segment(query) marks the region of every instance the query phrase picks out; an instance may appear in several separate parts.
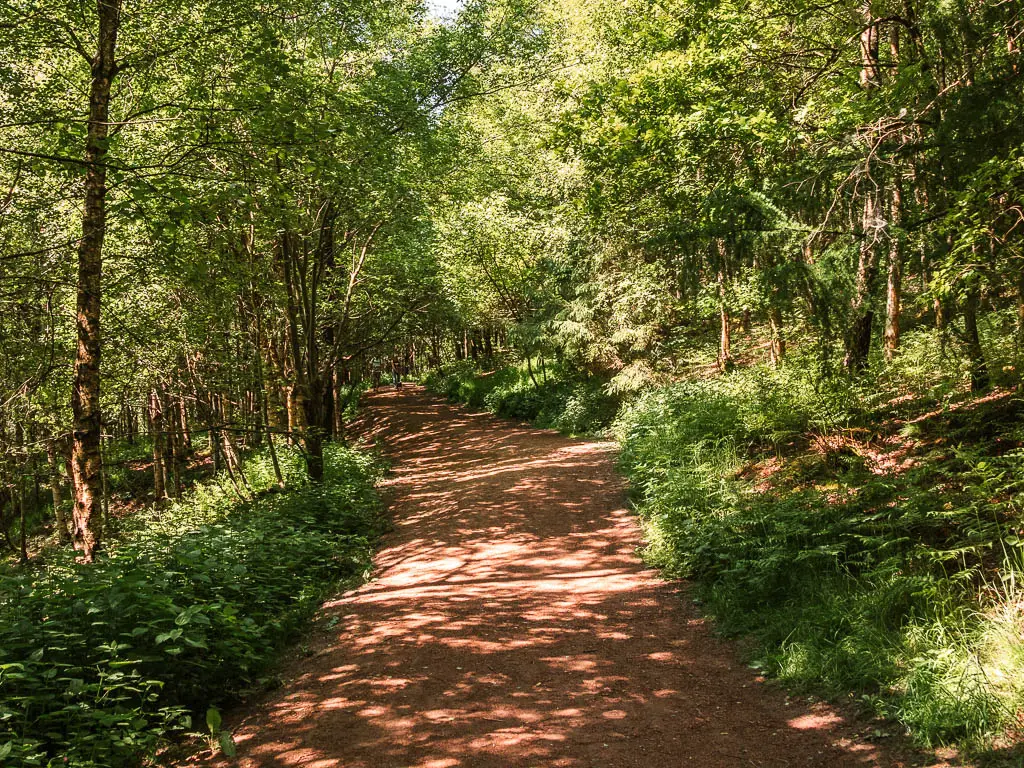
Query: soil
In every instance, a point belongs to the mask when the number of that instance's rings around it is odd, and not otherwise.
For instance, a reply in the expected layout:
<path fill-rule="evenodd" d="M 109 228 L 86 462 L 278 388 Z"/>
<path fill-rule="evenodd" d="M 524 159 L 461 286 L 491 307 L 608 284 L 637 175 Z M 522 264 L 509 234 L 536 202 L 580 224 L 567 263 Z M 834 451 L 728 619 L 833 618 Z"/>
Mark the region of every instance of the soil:
<path fill-rule="evenodd" d="M 283 686 L 231 720 L 239 757 L 208 759 L 208 766 L 342 768 L 669 767 L 943 765 L 889 743 L 862 738 L 879 726 L 853 720 L 828 705 L 790 697 L 739 662 L 733 645 L 714 636 L 687 595 L 686 584 L 666 582 L 639 560 L 640 531 L 626 504 L 623 482 L 614 470 L 614 444 L 569 439 L 449 405 L 417 388 L 371 393 L 359 429 L 362 439 L 378 443 L 394 464 L 383 491 L 395 524 L 376 560 L 374 579 L 325 605 L 306 653 L 286 667 Z"/>

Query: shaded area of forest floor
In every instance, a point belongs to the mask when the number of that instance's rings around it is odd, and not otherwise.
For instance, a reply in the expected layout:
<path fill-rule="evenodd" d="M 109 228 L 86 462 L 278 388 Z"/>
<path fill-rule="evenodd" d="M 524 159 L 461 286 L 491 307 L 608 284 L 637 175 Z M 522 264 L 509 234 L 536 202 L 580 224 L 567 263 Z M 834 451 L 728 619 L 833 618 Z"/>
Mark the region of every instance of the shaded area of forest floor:
<path fill-rule="evenodd" d="M 284 685 L 233 722 L 239 757 L 212 759 L 210 765 L 305 766 L 312 768 L 441 768 L 517 766 L 872 766 L 949 765 L 885 740 L 869 740 L 877 725 L 854 721 L 823 703 L 791 698 L 738 662 L 733 646 L 714 637 L 685 594 L 686 585 L 663 581 L 635 555 L 640 535 L 615 469 L 613 444 L 572 440 L 448 405 L 417 388 L 371 393 L 357 429 L 361 438 L 379 444 L 395 465 L 384 490 L 395 525 L 377 558 L 375 579 L 325 605 L 305 656 L 286 669 Z"/>

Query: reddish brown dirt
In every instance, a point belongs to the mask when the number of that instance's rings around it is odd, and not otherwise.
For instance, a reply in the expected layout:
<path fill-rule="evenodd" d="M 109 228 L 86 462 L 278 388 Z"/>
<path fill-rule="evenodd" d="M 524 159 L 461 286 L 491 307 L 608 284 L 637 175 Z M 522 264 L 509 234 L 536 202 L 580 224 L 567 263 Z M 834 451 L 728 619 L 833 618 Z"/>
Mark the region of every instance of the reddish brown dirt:
<path fill-rule="evenodd" d="M 737 661 L 730 646 L 712 636 L 677 584 L 663 582 L 636 557 L 639 534 L 613 467 L 613 445 L 576 441 L 446 405 L 416 389 L 370 395 L 362 436 L 380 442 L 395 464 L 385 492 L 396 524 L 377 560 L 376 579 L 326 605 L 309 657 L 293 662 L 284 684 L 234 728 L 240 756 L 221 765 L 333 768 L 588 767 L 895 766 L 907 763 L 855 738 L 854 728 L 833 710 L 790 700 Z"/>

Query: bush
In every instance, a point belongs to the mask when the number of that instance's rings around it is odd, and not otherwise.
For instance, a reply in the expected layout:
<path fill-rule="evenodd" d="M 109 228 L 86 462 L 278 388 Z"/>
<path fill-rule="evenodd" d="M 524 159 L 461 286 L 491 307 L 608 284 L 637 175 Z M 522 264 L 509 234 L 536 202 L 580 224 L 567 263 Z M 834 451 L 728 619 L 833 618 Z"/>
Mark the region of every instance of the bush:
<path fill-rule="evenodd" d="M 378 509 L 374 489 L 375 469 L 366 456 L 337 446 L 328 449 L 324 484 L 306 484 L 282 493 L 265 493 L 243 504 L 219 481 L 197 487 L 187 499 L 131 523 L 109 554 L 91 566 L 78 565 L 66 554 L 30 571 L 0 574 L 0 748 L 5 766 L 132 766 L 171 734 L 190 730 L 193 716 L 258 687 L 279 650 L 297 635 L 326 594 L 342 580 L 362 574 L 368 566 L 372 540 L 378 529 Z M 257 488 L 269 488 L 272 475 L 265 457 L 248 463 L 250 482 Z M 285 462 L 293 482 L 300 477 L 298 457 L 291 455 Z"/>
<path fill-rule="evenodd" d="M 493 389 L 517 377 L 515 368 L 506 368 L 490 373 L 481 373 L 471 359 L 454 363 L 430 373 L 424 378 L 424 387 L 445 397 L 452 402 L 462 402 L 474 409 L 480 410 L 486 408 L 486 398 Z"/>
<path fill-rule="evenodd" d="M 430 373 L 424 381 L 426 387 L 454 402 L 462 402 L 476 409 L 484 408 L 502 417 L 529 421 L 539 427 L 557 429 L 567 434 L 588 434 L 600 431 L 612 422 L 620 401 L 606 393 L 604 383 L 597 381 L 575 381 L 559 369 L 549 371 L 547 379 L 536 373 L 537 384 L 523 367 L 507 367 L 491 373 L 480 373 L 470 361 L 461 361 L 442 370 Z"/>

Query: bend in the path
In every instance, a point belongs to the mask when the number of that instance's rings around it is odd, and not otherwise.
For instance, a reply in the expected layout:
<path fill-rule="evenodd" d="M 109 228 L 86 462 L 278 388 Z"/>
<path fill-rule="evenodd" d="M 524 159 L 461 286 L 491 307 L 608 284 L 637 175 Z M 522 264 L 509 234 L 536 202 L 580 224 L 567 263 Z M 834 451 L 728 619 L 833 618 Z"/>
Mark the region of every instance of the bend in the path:
<path fill-rule="evenodd" d="M 875 747 L 855 741 L 836 713 L 791 702 L 736 662 L 728 646 L 714 639 L 676 590 L 643 565 L 635 552 L 640 539 L 614 468 L 612 446 L 516 426 L 443 403 L 417 389 L 371 394 L 362 435 L 381 444 L 395 464 L 385 492 L 396 524 L 377 560 L 376 580 L 328 604 L 314 654 L 290 667 L 291 680 L 256 709 L 236 731 L 242 766 L 307 766 L 311 768 L 496 768 L 508 766 L 620 767 L 718 766 L 853 766 L 902 764 Z"/>

